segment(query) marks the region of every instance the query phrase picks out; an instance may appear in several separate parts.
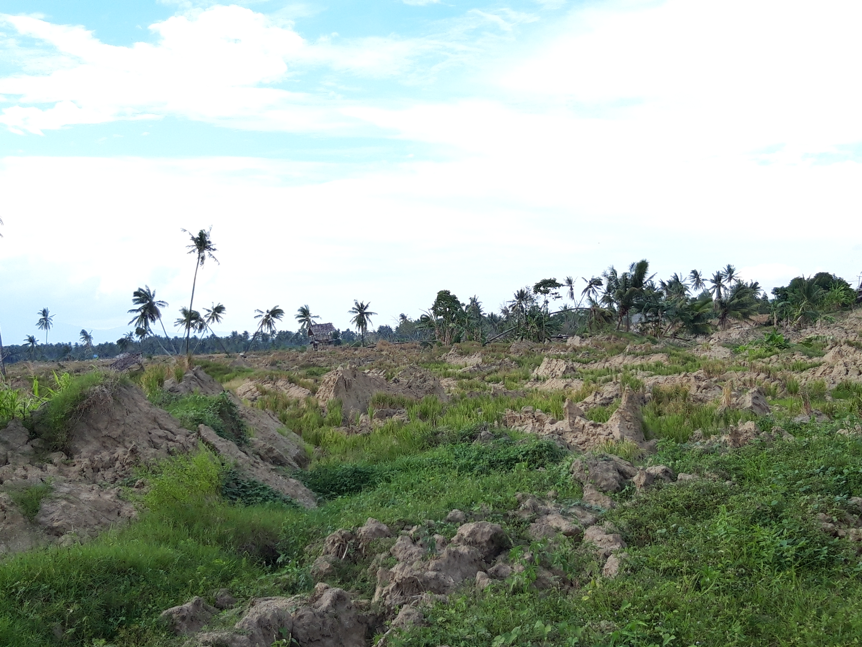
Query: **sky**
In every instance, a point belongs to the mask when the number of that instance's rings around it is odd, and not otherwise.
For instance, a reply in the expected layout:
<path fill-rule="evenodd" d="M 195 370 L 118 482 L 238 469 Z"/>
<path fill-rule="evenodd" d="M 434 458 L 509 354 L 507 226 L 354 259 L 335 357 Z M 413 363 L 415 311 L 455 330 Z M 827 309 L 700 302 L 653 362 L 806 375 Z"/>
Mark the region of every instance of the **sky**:
<path fill-rule="evenodd" d="M 49 341 L 76 341 L 81 329 L 92 330 L 96 342 L 114 340 L 127 330 L 132 291 L 147 284 L 169 305 L 163 314 L 169 326 L 189 300 L 196 259 L 187 253 L 188 233 L 210 228 L 218 261 L 200 267 L 195 307 L 223 302 L 228 312 L 219 332 L 254 330 L 254 311 L 279 305 L 288 313 L 282 327 L 296 330 L 295 310 L 306 303 L 323 320 L 347 329 L 354 300 L 370 302 L 373 325 L 394 325 L 400 312 L 417 318 L 443 288 L 466 300 L 476 294 L 487 310 L 498 310 L 516 289 L 544 278 L 587 277 L 646 258 L 660 277 L 697 269 L 709 274 L 730 263 L 768 289 L 819 271 L 835 272 L 855 285 L 862 270 L 862 97 L 858 89 L 862 4 L 855 0 L 527 0 L 495 1 L 395 0 L 248 0 L 232 4 L 204 0 L 1 0 L 0 22 L 0 324 L 6 345 L 36 334 L 37 312 L 46 306 L 55 317 Z"/>

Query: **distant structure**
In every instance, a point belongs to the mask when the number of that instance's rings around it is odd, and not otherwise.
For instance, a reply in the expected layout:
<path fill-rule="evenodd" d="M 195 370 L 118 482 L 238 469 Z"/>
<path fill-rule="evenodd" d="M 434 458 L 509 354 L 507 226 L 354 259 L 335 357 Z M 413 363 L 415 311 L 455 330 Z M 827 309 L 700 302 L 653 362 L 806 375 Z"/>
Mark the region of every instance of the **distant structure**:
<path fill-rule="evenodd" d="M 332 344 L 337 331 L 332 323 L 324 323 L 320 324 L 311 324 L 308 334 L 309 342 L 314 350 L 317 350 L 319 344 Z"/>

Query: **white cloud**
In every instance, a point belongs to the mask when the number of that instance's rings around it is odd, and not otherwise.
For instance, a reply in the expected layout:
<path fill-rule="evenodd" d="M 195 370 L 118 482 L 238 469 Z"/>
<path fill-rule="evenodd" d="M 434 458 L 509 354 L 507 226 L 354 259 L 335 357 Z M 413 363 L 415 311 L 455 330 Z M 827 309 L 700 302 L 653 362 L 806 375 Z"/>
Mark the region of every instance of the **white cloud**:
<path fill-rule="evenodd" d="M 317 69 L 359 77 L 398 79 L 411 83 L 426 81 L 446 66 L 473 55 L 495 37 L 471 33 L 492 24 L 506 33 L 531 19 L 527 14 L 470 12 L 438 35 L 409 38 L 371 36 L 347 39 L 325 37 L 312 42 L 301 37 L 286 18 L 265 16 L 246 8 L 233 5 L 191 10 L 150 26 L 156 43 L 137 43 L 129 47 L 106 45 L 84 27 L 53 24 L 37 17 L 0 15 L 0 21 L 14 28 L 18 34 L 41 43 L 28 72 L 0 79 L 0 95 L 13 105 L 2 110 L 0 122 L 15 132 L 39 133 L 69 125 L 102 123 L 114 120 L 172 115 L 224 125 L 265 130 L 320 131 L 348 129 L 360 126 L 340 114 L 342 99 L 331 95 L 326 84 L 298 83 L 300 76 Z M 26 60 L 23 47 L 12 40 L 9 47 Z M 303 90 L 284 89 L 286 82 Z"/>
<path fill-rule="evenodd" d="M 403 4 L 414 6 L 424 6 L 434 4 L 439 4 L 441 0 L 402 0 Z"/>
<path fill-rule="evenodd" d="M 614 2 L 575 11 L 559 28 L 557 36 L 537 47 L 530 55 L 499 74 L 502 85 L 512 91 L 533 93 L 546 100 L 573 102 L 582 109 L 596 105 L 606 116 L 615 114 L 608 108 L 622 106 L 615 115 L 629 120 L 639 128 L 660 131 L 671 144 L 715 151 L 733 151 L 783 142 L 796 154 L 801 150 L 824 150 L 841 141 L 862 140 L 862 125 L 857 117 L 862 107 L 862 96 L 851 81 L 856 73 L 856 63 L 862 56 L 862 44 L 854 28 L 862 19 L 862 5 L 852 0 L 824 0 L 814 11 L 809 4 L 768 0 L 753 3 L 743 0 L 670 0 L 661 4 Z"/>

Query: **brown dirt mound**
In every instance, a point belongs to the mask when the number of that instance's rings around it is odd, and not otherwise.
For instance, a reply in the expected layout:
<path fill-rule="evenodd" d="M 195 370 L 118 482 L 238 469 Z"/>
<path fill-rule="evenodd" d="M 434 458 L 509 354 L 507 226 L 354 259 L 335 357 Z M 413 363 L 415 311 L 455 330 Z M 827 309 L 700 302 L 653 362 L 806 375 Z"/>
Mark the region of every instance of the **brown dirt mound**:
<path fill-rule="evenodd" d="M 404 396 L 417 400 L 430 394 L 444 400 L 446 393 L 442 384 L 437 378 L 422 369 L 410 366 L 404 369 L 389 383 L 381 376 L 359 370 L 356 366 L 339 367 L 324 376 L 318 389 L 317 396 L 319 402 L 324 405 L 331 400 L 337 399 L 341 401 L 344 418 L 367 412 L 371 400 L 375 394 L 380 393 Z"/>

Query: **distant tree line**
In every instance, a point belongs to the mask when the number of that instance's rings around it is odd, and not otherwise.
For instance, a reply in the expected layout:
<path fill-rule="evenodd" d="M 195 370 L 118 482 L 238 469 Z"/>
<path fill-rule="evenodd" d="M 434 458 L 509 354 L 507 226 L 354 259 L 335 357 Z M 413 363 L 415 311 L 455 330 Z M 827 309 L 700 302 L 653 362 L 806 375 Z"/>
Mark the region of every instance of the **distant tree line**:
<path fill-rule="evenodd" d="M 373 330 L 371 304 L 357 300 L 348 312 L 355 330 L 334 331 L 333 344 L 363 344 L 380 341 L 452 344 L 465 341 L 488 342 L 501 339 L 524 339 L 541 342 L 557 336 L 619 330 L 657 337 L 691 338 L 729 327 L 730 323 L 762 315 L 774 326 L 793 327 L 812 323 L 856 306 L 862 299 L 862 291 L 834 274 L 822 272 L 810 277 L 796 277 L 786 286 L 773 288 L 771 299 L 756 281 L 744 281 L 730 264 L 708 276 L 697 270 L 660 279 L 649 273 L 649 262 L 642 259 L 621 272 L 612 266 L 598 276 L 565 279 L 547 278 L 516 290 L 497 312 L 486 311 L 476 295 L 463 302 L 448 290 L 440 290 L 429 308 L 414 320 L 402 313 L 395 326 L 382 325 Z M 82 360 L 115 357 L 126 352 L 139 352 L 146 356 L 188 354 L 227 354 L 307 347 L 316 316 L 307 304 L 299 307 L 294 317 L 300 327 L 296 332 L 277 329 L 286 313 L 279 306 L 255 311 L 257 329 L 220 337 L 212 330 L 225 316 L 226 306 L 214 303 L 200 312 L 183 306 L 174 324 L 183 333 L 170 337 L 161 316 L 167 303 L 156 298 L 156 291 L 144 286 L 132 292 L 131 331 L 116 341 L 96 343 L 91 331 L 81 330 L 79 343 L 47 343 L 54 317 L 46 307 L 39 311 L 36 327 L 45 333 L 45 343 L 29 334 L 21 344 L 4 347 L 5 362 Z M 207 230 L 191 236 L 190 253 L 196 253 L 196 271 L 215 250 Z"/>

